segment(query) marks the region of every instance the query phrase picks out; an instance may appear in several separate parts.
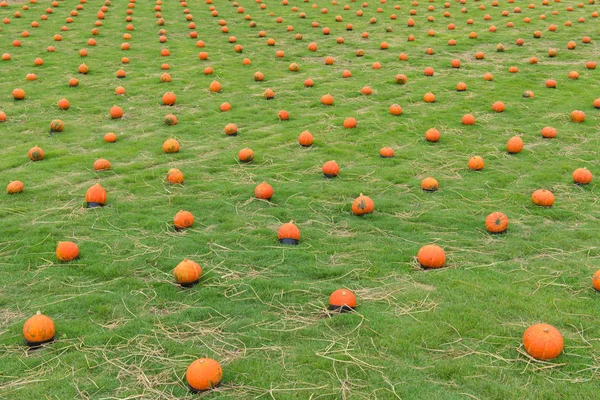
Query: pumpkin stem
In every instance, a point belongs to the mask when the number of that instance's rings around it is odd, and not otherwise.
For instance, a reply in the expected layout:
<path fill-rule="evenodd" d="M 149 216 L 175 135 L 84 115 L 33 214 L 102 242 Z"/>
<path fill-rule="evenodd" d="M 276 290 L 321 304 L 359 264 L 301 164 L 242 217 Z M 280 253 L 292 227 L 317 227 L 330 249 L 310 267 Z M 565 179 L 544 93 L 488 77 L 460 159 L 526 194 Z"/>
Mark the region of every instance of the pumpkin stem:
<path fill-rule="evenodd" d="M 41 311 L 39 309 L 36 313 L 36 315 L 41 315 Z"/>

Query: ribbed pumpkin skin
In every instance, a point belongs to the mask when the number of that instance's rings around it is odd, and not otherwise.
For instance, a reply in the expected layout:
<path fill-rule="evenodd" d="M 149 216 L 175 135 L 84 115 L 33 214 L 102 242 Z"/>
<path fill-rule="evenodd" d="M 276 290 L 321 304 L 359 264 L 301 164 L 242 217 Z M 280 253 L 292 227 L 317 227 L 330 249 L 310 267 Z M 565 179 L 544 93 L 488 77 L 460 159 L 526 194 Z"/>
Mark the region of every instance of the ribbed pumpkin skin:
<path fill-rule="evenodd" d="M 564 341 L 560 332 L 554 327 L 548 324 L 541 323 L 530 326 L 524 333 L 523 338 L 524 347 L 528 354 L 537 359 L 544 360 L 550 360 L 559 356 L 563 349 L 564 345 Z"/>
<path fill-rule="evenodd" d="M 493 212 L 486 217 L 485 224 L 486 228 L 488 232 L 493 233 L 502 233 L 507 230 L 509 221 L 506 215 L 500 212 Z"/>
<path fill-rule="evenodd" d="M 42 314 L 38 311 L 38 313 L 27 320 L 24 325 L 22 330 L 25 340 L 31 345 L 35 345 L 47 342 L 53 339 L 55 334 L 55 325 L 52 319 Z"/>
<path fill-rule="evenodd" d="M 446 256 L 444 250 L 440 247 L 436 245 L 430 244 L 422 247 L 417 254 L 417 258 L 420 265 L 425 268 L 439 268 L 444 266 L 446 261 Z"/>
<path fill-rule="evenodd" d="M 352 210 L 353 214 L 358 215 L 363 215 L 372 213 L 374 210 L 374 202 L 370 197 L 360 194 L 360 196 L 355 199 L 352 204 Z"/>

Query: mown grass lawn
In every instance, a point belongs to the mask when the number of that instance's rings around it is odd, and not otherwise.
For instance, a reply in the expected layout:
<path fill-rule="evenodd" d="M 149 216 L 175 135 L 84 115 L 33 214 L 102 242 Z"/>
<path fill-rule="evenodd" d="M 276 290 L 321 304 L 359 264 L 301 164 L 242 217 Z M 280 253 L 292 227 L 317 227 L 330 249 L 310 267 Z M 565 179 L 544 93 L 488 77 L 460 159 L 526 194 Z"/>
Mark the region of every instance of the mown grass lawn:
<path fill-rule="evenodd" d="M 0 124 L 0 176 L 3 184 L 20 179 L 25 191 L 0 198 L 0 397 L 13 399 L 66 398 L 193 398 L 185 383 L 186 366 L 199 357 L 213 357 L 224 367 L 223 385 L 200 398 L 314 398 L 417 399 L 596 398 L 600 366 L 599 303 L 590 278 L 600 268 L 598 186 L 576 186 L 570 174 L 580 166 L 599 173 L 599 113 L 591 104 L 598 94 L 598 69 L 586 69 L 586 61 L 599 62 L 597 5 L 570 1 L 544 3 L 473 1 L 367 2 L 237 1 L 214 0 L 215 18 L 205 1 L 164 2 L 158 12 L 153 1 L 111 1 L 101 26 L 95 27 L 102 1 L 9 2 L 1 10 L 0 52 L 12 57 L 0 63 L 0 109 L 8 118 Z M 548 362 L 531 359 L 521 345 L 524 329 L 541 321 L 557 327 L 565 338 L 564 353 Z M 23 323 L 39 309 L 56 323 L 56 341 L 31 351 L 22 338 Z M 198 285 L 184 290 L 173 282 L 172 270 L 185 257 L 200 263 L 204 272 Z M 332 316 L 326 312 L 330 293 L 339 288 L 351 289 L 359 300 L 355 312 Z M 448 255 L 445 268 L 424 271 L 415 259 L 418 249 L 433 242 Z M 489 235 L 483 221 L 493 211 L 503 211 L 511 221 L 506 235 Z M 299 246 L 283 246 L 277 240 L 277 228 L 292 219 L 302 232 Z M 97 182 L 108 191 L 104 208 L 85 209 L 85 191 Z M 82 257 L 69 263 L 57 262 L 56 243 L 67 240 L 77 242 Z M 352 216 L 351 203 L 361 192 L 375 200 L 375 213 L 362 217 Z M 541 188 L 552 190 L 557 200 L 551 209 L 533 205 L 530 194 Z M 184 231 L 173 230 L 173 217 L 180 209 L 194 213 L 195 225 Z M 254 187 L 265 180 L 275 188 L 271 202 L 254 199 Z M 341 165 L 338 178 L 324 179 L 320 167 L 330 159 Z M 526 144 L 521 154 L 507 154 L 506 141 L 517 134 Z M 169 168 L 179 168 L 185 175 L 184 185 L 169 185 L 165 178 Z M 440 182 L 438 192 L 422 192 L 420 181 L 430 175 Z M 486 167 L 477 173 L 466 168 L 469 157 L 482 156 Z M 252 164 L 240 163 L 236 154 L 246 146 L 256 153 Z M 296 137 L 306 129 L 315 136 L 312 147 L 300 147 Z M 178 153 L 164 154 L 162 143 L 175 137 L 182 147 Z M 26 154 L 35 145 L 44 149 L 45 159 L 31 163 Z M 96 172 L 91 166 L 99 157 L 111 161 L 110 171 Z M 441 132 L 440 142 L 428 143 L 423 135 L 432 126 Z M 161 96 L 169 90 L 178 96 L 175 106 L 162 106 Z M 50 120 L 63 119 L 65 132 L 49 134 Z M 556 139 L 542 139 L 540 132 L 546 125 L 558 129 Z M 227 137 L 222 130 L 229 122 L 238 125 L 238 137 Z M 585 123 L 569 122 L 572 110 L 585 111 Z M 160 83 L 163 63 L 168 63 L 172 82 Z M 17 87 L 26 90 L 26 100 L 15 101 L 10 93 Z M 468 112 L 477 118 L 474 126 L 461 125 L 461 117 Z M 111 120 L 108 110 L 118 104 L 125 117 Z M 395 158 L 379 158 L 379 149 L 392 146 Z M 347 116 L 358 120 L 356 129 L 342 128 Z M 503 114 L 490 110 L 495 100 L 507 105 Z M 214 79 L 223 84 L 221 94 L 208 91 Z M 399 117 L 387 112 L 394 102 L 404 109 Z M 335 97 L 332 107 L 319 103 L 325 93 Z M 178 125 L 165 126 L 166 114 L 177 115 Z M 102 141 L 108 131 L 118 135 L 116 144 Z M 71 102 L 67 112 L 56 107 L 62 97 Z M 267 87 L 276 92 L 273 101 L 262 98 Z M 409 77 L 405 85 L 395 83 L 397 73 Z M 87 76 L 76 72 L 83 62 L 90 68 Z M 288 122 L 277 119 L 281 109 L 290 113 Z M 423 102 L 427 91 L 435 94 L 435 103 Z M 222 102 L 231 103 L 231 112 L 218 111 Z M 557 89 L 545 88 L 548 78 L 557 81 Z M 252 79 L 257 70 L 265 74 L 262 83 Z M 373 88 L 372 96 L 360 94 L 364 85 Z M 466 82 L 467 91 L 456 92 L 457 82 Z M 166 43 L 159 43 L 160 28 L 166 29 Z M 68 87 L 69 78 L 79 78 L 79 87 Z M 135 30 L 126 30 L 128 10 Z M 127 89 L 123 96 L 114 95 L 117 85 Z M 425 67 L 434 68 L 434 77 L 424 76 Z M 453 58 L 462 61 L 459 69 L 450 67 Z M 525 89 L 535 92 L 533 98 L 521 97 Z M 192 15 L 196 28 L 191 30 L 186 15 Z M 157 12 L 164 18 L 165 26 L 157 26 Z M 325 56 L 335 57 L 334 65 L 325 65 Z M 127 71 L 124 80 L 115 76 L 118 69 Z M 81 4 L 71 24 L 65 20 Z M 310 42 L 317 42 L 317 52 L 307 50 Z M 35 82 L 24 79 L 29 72 L 37 75 Z M 199 60 L 198 52 L 208 52 L 208 60 Z M 315 87 L 303 86 L 310 77 Z M 221 19 L 230 32 L 222 33 Z"/>

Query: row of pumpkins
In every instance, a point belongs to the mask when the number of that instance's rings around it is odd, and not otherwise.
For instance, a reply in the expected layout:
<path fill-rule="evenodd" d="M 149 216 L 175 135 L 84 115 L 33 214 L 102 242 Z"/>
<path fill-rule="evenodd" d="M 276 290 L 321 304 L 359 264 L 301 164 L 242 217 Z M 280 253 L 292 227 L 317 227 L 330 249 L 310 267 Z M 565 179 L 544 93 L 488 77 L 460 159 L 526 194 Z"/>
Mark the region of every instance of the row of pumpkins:
<path fill-rule="evenodd" d="M 563 350 L 563 337 L 557 329 L 547 324 L 536 324 L 531 326 L 524 332 L 523 339 L 524 349 L 533 357 L 543 360 L 549 360 L 558 356 Z M 186 372 L 186 380 L 192 390 L 207 390 L 215 387 L 222 381 L 222 368 L 218 362 L 210 358 L 200 358 L 190 364 Z M 23 327 L 23 334 L 27 343 L 32 346 L 37 346 L 54 340 L 55 326 L 51 318 L 42 314 L 38 313 L 26 321 Z M 202 270 L 199 264 L 191 260 L 185 259 L 175 267 L 173 272 L 176 282 L 184 287 L 196 284 L 200 279 Z M 432 243 L 421 248 L 417 255 L 418 262 L 424 268 L 440 268 L 446 264 L 446 254 L 442 248 Z M 342 312 L 353 310 L 357 304 L 355 295 L 349 289 L 338 289 L 332 293 L 329 299 L 329 310 Z M 292 221 L 282 225 L 278 231 L 278 238 L 281 243 L 287 245 L 298 245 L 300 240 L 300 230 Z M 487 230 L 492 233 L 504 233 L 508 227 L 508 218 L 502 212 L 495 212 L 487 216 L 485 223 Z M 79 248 L 74 242 L 59 242 L 55 253 L 59 261 L 67 262 L 79 258 Z M 106 201 L 106 191 L 97 183 L 86 192 L 87 207 L 102 207 Z M 367 196 L 361 195 L 352 202 L 352 213 L 360 216 L 372 213 L 374 209 L 374 202 Z M 190 228 L 194 222 L 194 217 L 189 211 L 179 211 L 173 219 L 176 230 Z M 537 205 L 549 207 L 554 203 L 554 197 L 550 191 L 538 190 L 532 196 L 532 201 Z M 255 187 L 255 197 L 269 201 L 273 194 L 273 188 L 264 182 Z M 574 183 L 583 184 L 591 183 L 592 174 L 587 169 L 577 169 L 573 174 Z M 335 161 L 329 161 L 321 168 L 326 178 L 335 178 L 339 172 L 339 167 Z M 178 169 L 170 169 L 167 178 L 170 184 L 183 183 L 183 174 Z M 438 189 L 438 183 L 434 178 L 428 177 L 420 184 L 424 191 L 434 191 Z M 519 153 L 523 145 L 521 138 L 514 137 L 507 146 L 508 152 Z M 175 152 L 180 149 L 177 140 L 169 139 L 163 146 L 164 152 Z M 44 158 L 43 150 L 36 146 L 30 150 L 29 156 L 32 161 L 38 161 Z M 254 154 L 251 149 L 244 149 L 238 154 L 241 162 L 252 162 Z M 484 164 L 481 157 L 473 157 L 467 165 L 473 170 L 482 170 Z M 7 193 L 20 193 L 23 189 L 23 184 L 17 180 L 8 184 Z M 301 145 L 309 147 L 312 143 L 312 135 L 308 132 L 303 132 L 298 139 Z M 51 131 L 58 132 L 64 130 L 64 123 L 58 119 L 51 123 Z M 100 159 L 94 165 L 95 170 L 110 169 L 110 162 Z M 383 157 L 393 157 L 393 148 L 383 148 L 379 154 Z M 231 123 L 225 129 L 226 134 L 234 136 L 237 132 L 237 127 Z M 600 291 L 600 270 L 593 277 L 594 288 Z M 119 119 L 122 115 L 122 110 L 112 107 L 110 116 Z M 428 132 L 427 140 L 437 141 L 440 132 Z M 174 95 L 163 97 L 164 104 L 175 104 Z M 356 126 L 356 121 L 351 119 L 343 123 L 345 127 L 351 128 Z M 114 134 L 107 134 L 105 140 L 112 143 L 116 140 Z M 24 98 L 24 92 L 18 91 L 12 95 L 16 98 Z M 167 117 L 167 124 L 176 124 L 176 117 Z M 468 124 L 472 123 L 468 117 L 463 123 Z M 266 93 L 265 97 L 269 97 L 271 93 Z M 136 0 L 130 0 L 131 5 Z M 436 140 L 429 140 L 436 136 Z"/>

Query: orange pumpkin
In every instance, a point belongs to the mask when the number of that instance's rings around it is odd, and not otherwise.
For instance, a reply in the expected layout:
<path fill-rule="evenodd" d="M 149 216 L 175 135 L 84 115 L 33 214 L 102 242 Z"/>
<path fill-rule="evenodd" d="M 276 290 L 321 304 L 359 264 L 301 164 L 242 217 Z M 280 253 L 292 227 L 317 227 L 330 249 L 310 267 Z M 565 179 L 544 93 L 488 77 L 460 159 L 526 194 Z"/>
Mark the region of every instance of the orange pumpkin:
<path fill-rule="evenodd" d="M 557 131 L 555 128 L 546 126 L 548 127 L 544 127 L 541 132 L 543 138 L 555 138 L 557 135 Z"/>
<path fill-rule="evenodd" d="M 64 123 L 62 120 L 56 119 L 57 120 L 52 120 L 50 124 L 50 132 L 62 132 L 64 129 Z"/>
<path fill-rule="evenodd" d="M 344 128 L 352 129 L 357 127 L 357 121 L 355 118 L 351 117 L 347 117 L 344 121 L 343 124 Z"/>
<path fill-rule="evenodd" d="M 31 346 L 35 346 L 52 341 L 55 335 L 55 325 L 53 321 L 50 317 L 44 315 L 38 310 L 36 314 L 28 319 L 23 326 L 22 332 L 27 344 Z"/>
<path fill-rule="evenodd" d="M 312 134 L 308 131 L 304 131 L 299 135 L 298 139 L 298 142 L 301 146 L 306 147 L 310 147 L 313 143 L 314 139 Z"/>
<path fill-rule="evenodd" d="M 71 78 L 70 80 L 69 78 L 68 85 L 71 87 L 75 87 L 79 85 L 79 80 L 75 78 Z"/>
<path fill-rule="evenodd" d="M 330 296 L 329 301 L 329 310 L 334 310 L 340 312 L 345 312 L 350 311 L 357 307 L 357 302 L 356 297 L 353 292 L 347 289 L 338 289 L 333 292 Z"/>
<path fill-rule="evenodd" d="M 254 158 L 254 151 L 248 148 L 242 148 L 238 153 L 238 158 L 241 162 L 248 163 L 252 162 Z"/>
<path fill-rule="evenodd" d="M 164 121 L 167 126 L 172 126 L 177 125 L 178 121 L 177 117 L 176 116 L 172 114 L 169 114 L 165 116 Z"/>
<path fill-rule="evenodd" d="M 123 110 L 121 107 L 114 105 L 116 106 L 111 107 L 110 111 L 109 112 L 111 119 L 117 119 L 122 118 L 123 114 Z"/>
<path fill-rule="evenodd" d="M 563 350 L 564 342 L 562 335 L 556 328 L 548 324 L 542 323 L 533 325 L 526 329 L 523 335 L 523 345 L 528 354 L 537 359 L 544 360 L 550 360 L 558 357 Z"/>
<path fill-rule="evenodd" d="M 225 102 L 221 104 L 219 108 L 221 112 L 226 112 L 231 110 L 231 105 L 227 102 Z"/>
<path fill-rule="evenodd" d="M 17 88 L 12 91 L 13 98 L 16 100 L 23 100 L 25 97 L 25 92 L 23 89 Z"/>
<path fill-rule="evenodd" d="M 484 161 L 482 157 L 478 156 L 472 156 L 468 162 L 468 166 L 471 170 L 478 171 L 482 170 L 484 167 Z"/>
<path fill-rule="evenodd" d="M 289 115 L 288 111 L 284 110 L 282 110 L 278 112 L 278 119 L 281 121 L 289 120 Z"/>
<path fill-rule="evenodd" d="M 167 174 L 167 181 L 171 184 L 182 184 L 184 180 L 184 176 L 182 172 L 179 169 L 175 168 L 170 168 Z"/>
<path fill-rule="evenodd" d="M 222 85 L 217 81 L 212 81 L 209 86 L 209 90 L 216 93 L 221 92 L 222 88 Z"/>
<path fill-rule="evenodd" d="M 524 146 L 523 140 L 519 137 L 518 136 L 514 136 L 508 140 L 506 147 L 507 152 L 512 154 L 516 154 L 521 152 Z"/>
<path fill-rule="evenodd" d="M 253 79 L 256 81 L 263 81 L 264 79 L 264 74 L 259 71 L 258 71 L 253 74 Z"/>
<path fill-rule="evenodd" d="M 430 103 L 431 103 L 435 102 L 435 98 L 436 99 L 434 94 L 430 92 L 429 92 L 425 94 L 423 98 L 425 102 Z"/>
<path fill-rule="evenodd" d="M 220 364 L 213 359 L 207 358 L 200 358 L 191 363 L 188 367 L 186 373 L 186 380 L 188 384 L 193 391 L 202 391 L 212 389 L 218 386 L 222 379 L 222 368 Z"/>
<path fill-rule="evenodd" d="M 191 227 L 193 224 L 195 219 L 194 217 L 190 212 L 181 210 L 174 217 L 174 225 L 177 230 L 185 229 Z"/>
<path fill-rule="evenodd" d="M 88 74 L 89 70 L 88 66 L 84 63 L 78 67 L 78 72 L 81 74 Z"/>
<path fill-rule="evenodd" d="M 117 138 L 116 134 L 112 132 L 108 132 L 110 133 L 106 133 L 103 138 L 105 142 L 109 143 L 113 143 L 116 142 Z"/>
<path fill-rule="evenodd" d="M 188 259 L 185 259 L 174 268 L 173 272 L 176 282 L 182 286 L 189 286 L 193 285 L 198 282 L 202 274 L 202 270 L 199 264 L 195 262 Z"/>
<path fill-rule="evenodd" d="M 273 189 L 271 185 L 265 182 L 262 182 L 256 186 L 254 190 L 254 194 L 257 199 L 260 199 L 269 201 L 272 197 L 274 193 Z"/>
<path fill-rule="evenodd" d="M 506 215 L 500 212 L 493 212 L 486 217 L 485 224 L 487 231 L 491 233 L 503 233 L 507 231 L 509 221 Z"/>
<path fill-rule="evenodd" d="M 176 101 L 176 97 L 174 93 L 172 92 L 166 92 L 162 97 L 162 101 L 164 105 L 166 105 L 170 106 L 174 105 Z"/>
<path fill-rule="evenodd" d="M 274 98 L 274 91 L 272 89 L 268 88 L 269 89 L 266 89 L 263 95 L 265 99 L 270 100 Z"/>
<path fill-rule="evenodd" d="M 237 136 L 238 129 L 236 125 L 232 123 L 230 123 L 225 126 L 224 131 L 227 136 Z"/>
<path fill-rule="evenodd" d="M 56 256 L 59 261 L 64 262 L 68 262 L 79 258 L 79 250 L 78 246 L 73 242 L 67 241 L 65 242 L 59 242 L 56 248 Z"/>
<path fill-rule="evenodd" d="M 94 170 L 96 171 L 100 171 L 109 170 L 111 165 L 109 161 L 101 158 L 101 159 L 96 160 L 93 165 Z"/>
<path fill-rule="evenodd" d="M 87 203 L 87 207 L 90 208 L 102 207 L 106 203 L 107 195 L 105 189 L 99 184 L 95 184 L 87 190 L 85 198 Z"/>
<path fill-rule="evenodd" d="M 70 106 L 70 105 L 69 101 L 65 98 L 63 98 L 59 100 L 57 104 L 60 109 L 64 110 L 68 110 Z"/>
<path fill-rule="evenodd" d="M 475 117 L 471 114 L 467 114 L 462 117 L 462 124 L 465 125 L 474 125 L 475 123 Z"/>
<path fill-rule="evenodd" d="M 585 121 L 585 114 L 583 111 L 579 110 L 573 110 L 570 115 L 570 119 L 572 122 L 581 123 Z"/>
<path fill-rule="evenodd" d="M 379 153 L 381 158 L 393 158 L 394 156 L 394 152 L 393 148 L 389 147 L 384 147 L 382 148 L 381 148 Z"/>
<path fill-rule="evenodd" d="M 456 90 L 459 91 L 466 91 L 467 89 L 467 85 L 463 82 L 458 82 L 456 86 Z"/>
<path fill-rule="evenodd" d="M 435 128 L 431 128 L 427 130 L 425 134 L 425 139 L 430 142 L 438 142 L 441 136 L 440 132 Z"/>
<path fill-rule="evenodd" d="M 326 94 L 322 96 L 320 100 L 323 105 L 333 105 L 334 101 L 334 98 L 330 94 Z"/>
<path fill-rule="evenodd" d="M 296 225 L 291 221 L 288 223 L 286 223 L 281 226 L 278 231 L 278 238 L 279 242 L 283 244 L 294 245 L 298 245 L 300 240 L 300 231 Z"/>
<path fill-rule="evenodd" d="M 18 181 L 11 181 L 7 186 L 6 191 L 8 194 L 12 194 L 21 193 L 24 189 L 24 184 L 20 181 L 16 180 Z"/>
<path fill-rule="evenodd" d="M 401 106 L 397 104 L 394 104 L 390 106 L 389 109 L 390 114 L 395 115 L 397 116 L 402 114 L 402 110 L 403 111 Z"/>
<path fill-rule="evenodd" d="M 322 167 L 322 171 L 324 176 L 327 178 L 334 178 L 338 176 L 339 172 L 340 169 L 338 164 L 333 160 L 329 161 L 327 161 Z"/>
<path fill-rule="evenodd" d="M 40 147 L 36 146 L 29 150 L 28 155 L 29 159 L 33 161 L 39 161 L 43 159 L 44 157 L 44 152 Z"/>
<path fill-rule="evenodd" d="M 492 103 L 492 110 L 499 113 L 503 112 L 505 110 L 505 106 L 503 102 L 499 101 Z"/>
<path fill-rule="evenodd" d="M 578 168 L 573 172 L 572 176 L 575 183 L 579 185 L 584 185 L 589 184 L 592 180 L 593 176 L 591 172 L 585 168 Z"/>
<path fill-rule="evenodd" d="M 542 206 L 545 207 L 551 207 L 553 204 L 555 200 L 553 193 L 547 190 L 543 189 L 540 189 L 535 191 L 532 195 L 532 202 L 536 205 Z"/>
<path fill-rule="evenodd" d="M 599 270 L 595 272 L 592 278 L 592 282 L 593 286 L 596 291 L 600 291 L 600 270 Z"/>
<path fill-rule="evenodd" d="M 424 191 L 431 191 L 429 192 L 437 191 L 439 186 L 437 180 L 431 177 L 427 177 L 422 180 L 421 185 L 421 189 Z"/>
<path fill-rule="evenodd" d="M 164 142 L 162 147 L 164 152 L 167 153 L 175 153 L 179 152 L 180 148 L 179 142 L 175 139 L 171 138 L 169 139 L 168 139 Z"/>
<path fill-rule="evenodd" d="M 443 249 L 438 246 L 433 244 L 429 244 L 424 246 L 420 248 L 417 255 L 417 259 L 420 265 L 424 268 L 439 268 L 444 266 L 446 261 L 446 255 Z"/>
<path fill-rule="evenodd" d="M 361 216 L 372 213 L 374 210 L 374 202 L 370 197 L 366 196 L 361 193 L 352 203 L 352 211 L 354 215 Z"/>

